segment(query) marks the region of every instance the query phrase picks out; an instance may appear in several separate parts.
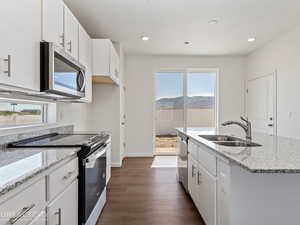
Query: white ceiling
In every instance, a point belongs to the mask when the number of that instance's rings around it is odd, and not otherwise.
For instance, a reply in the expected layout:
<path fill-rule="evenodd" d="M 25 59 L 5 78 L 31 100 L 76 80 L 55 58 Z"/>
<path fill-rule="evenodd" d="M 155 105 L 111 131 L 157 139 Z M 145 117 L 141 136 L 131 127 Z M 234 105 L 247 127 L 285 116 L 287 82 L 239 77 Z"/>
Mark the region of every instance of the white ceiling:
<path fill-rule="evenodd" d="M 199 55 L 236 55 L 247 54 L 260 46 L 273 39 L 279 35 L 292 29 L 300 24 L 300 0 L 64 0 L 82 24 L 93 38 L 109 38 L 114 41 L 121 42 L 127 54 Z M 139 39 L 143 35 L 150 36 L 151 40 L 145 43 Z M 215 18 L 219 20 L 219 24 L 211 25 L 207 22 Z M 248 43 L 247 39 L 252 36 L 256 37 L 257 41 L 253 43 Z M 184 45 L 184 41 L 190 41 L 191 45 Z"/>

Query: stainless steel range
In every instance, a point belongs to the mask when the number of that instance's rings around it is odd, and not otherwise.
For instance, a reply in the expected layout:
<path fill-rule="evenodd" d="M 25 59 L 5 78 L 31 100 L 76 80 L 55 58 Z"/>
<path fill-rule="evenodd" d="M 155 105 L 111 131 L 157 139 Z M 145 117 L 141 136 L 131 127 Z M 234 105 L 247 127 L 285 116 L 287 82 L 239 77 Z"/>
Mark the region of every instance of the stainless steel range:
<path fill-rule="evenodd" d="M 106 202 L 106 153 L 111 144 L 111 140 L 109 135 L 89 134 L 63 134 L 53 133 L 12 143 L 7 146 L 10 148 L 54 148 L 81 147 L 81 149 L 78 153 L 79 163 L 79 207 L 78 212 L 79 218 L 79 225 L 95 225 L 100 214 Z"/>

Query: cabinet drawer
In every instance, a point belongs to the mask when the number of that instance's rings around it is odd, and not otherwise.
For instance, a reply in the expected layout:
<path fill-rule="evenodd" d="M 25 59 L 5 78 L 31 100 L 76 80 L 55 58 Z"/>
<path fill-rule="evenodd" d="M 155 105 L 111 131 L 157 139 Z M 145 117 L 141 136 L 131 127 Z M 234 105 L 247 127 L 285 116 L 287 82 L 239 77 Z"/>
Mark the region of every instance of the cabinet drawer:
<path fill-rule="evenodd" d="M 190 141 L 188 143 L 188 151 L 192 156 L 193 158 L 198 159 L 198 148 L 196 144 L 194 142 Z"/>
<path fill-rule="evenodd" d="M 0 214 L 1 216 L 0 221 L 0 225 L 9 225 L 7 224 L 20 225 L 27 224 L 35 217 L 37 217 L 44 208 L 46 203 L 46 186 L 45 179 L 41 179 L 41 180 L 32 185 L 26 189 L 4 203 L 0 205 Z"/>
<path fill-rule="evenodd" d="M 208 172 L 209 172 L 215 176 L 216 176 L 216 160 L 217 162 L 216 156 L 209 152 L 211 150 L 207 149 L 206 148 L 206 147 L 202 145 L 199 145 L 198 148 L 198 160 L 204 168 L 208 170 Z"/>
<path fill-rule="evenodd" d="M 48 189 L 49 187 L 48 196 L 48 200 L 51 201 L 68 186 L 78 175 L 78 158 L 76 158 L 69 162 L 65 165 L 59 168 L 53 172 L 48 176 Z"/>

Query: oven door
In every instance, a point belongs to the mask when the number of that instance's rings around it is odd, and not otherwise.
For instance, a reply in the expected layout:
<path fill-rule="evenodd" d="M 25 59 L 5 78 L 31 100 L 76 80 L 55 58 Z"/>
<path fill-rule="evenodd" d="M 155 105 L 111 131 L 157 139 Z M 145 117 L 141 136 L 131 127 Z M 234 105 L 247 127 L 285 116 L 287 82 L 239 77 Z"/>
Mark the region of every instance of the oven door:
<path fill-rule="evenodd" d="M 86 77 L 85 76 L 85 67 L 76 60 L 69 55 L 63 50 L 55 45 L 54 43 L 48 42 L 41 42 L 41 91 L 55 94 L 65 96 L 76 98 L 81 98 L 85 96 Z"/>
<path fill-rule="evenodd" d="M 80 191 L 79 195 L 81 200 L 80 209 L 81 213 L 80 213 L 84 223 L 87 221 L 106 186 L 106 145 L 104 145 L 90 155 L 86 158 L 82 160 L 82 172 L 79 177 L 81 185 Z"/>
<path fill-rule="evenodd" d="M 80 97 L 84 97 L 85 93 L 85 83 L 86 85 L 85 71 L 73 63 L 63 56 L 56 52 L 55 51 L 54 60 L 54 64 L 53 85 L 53 89 L 60 92 Z"/>

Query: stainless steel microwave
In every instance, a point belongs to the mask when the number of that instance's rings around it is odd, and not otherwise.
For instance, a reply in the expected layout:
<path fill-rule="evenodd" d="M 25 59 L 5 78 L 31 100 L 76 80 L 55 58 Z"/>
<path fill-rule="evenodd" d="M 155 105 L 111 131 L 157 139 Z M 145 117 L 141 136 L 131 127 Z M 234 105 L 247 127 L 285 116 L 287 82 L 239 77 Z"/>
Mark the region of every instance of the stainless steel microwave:
<path fill-rule="evenodd" d="M 41 76 L 40 83 L 41 91 L 44 92 L 74 98 L 81 98 L 85 97 L 86 76 L 85 75 L 85 67 L 59 47 L 57 47 L 54 43 L 48 42 L 40 42 L 40 64 Z"/>

